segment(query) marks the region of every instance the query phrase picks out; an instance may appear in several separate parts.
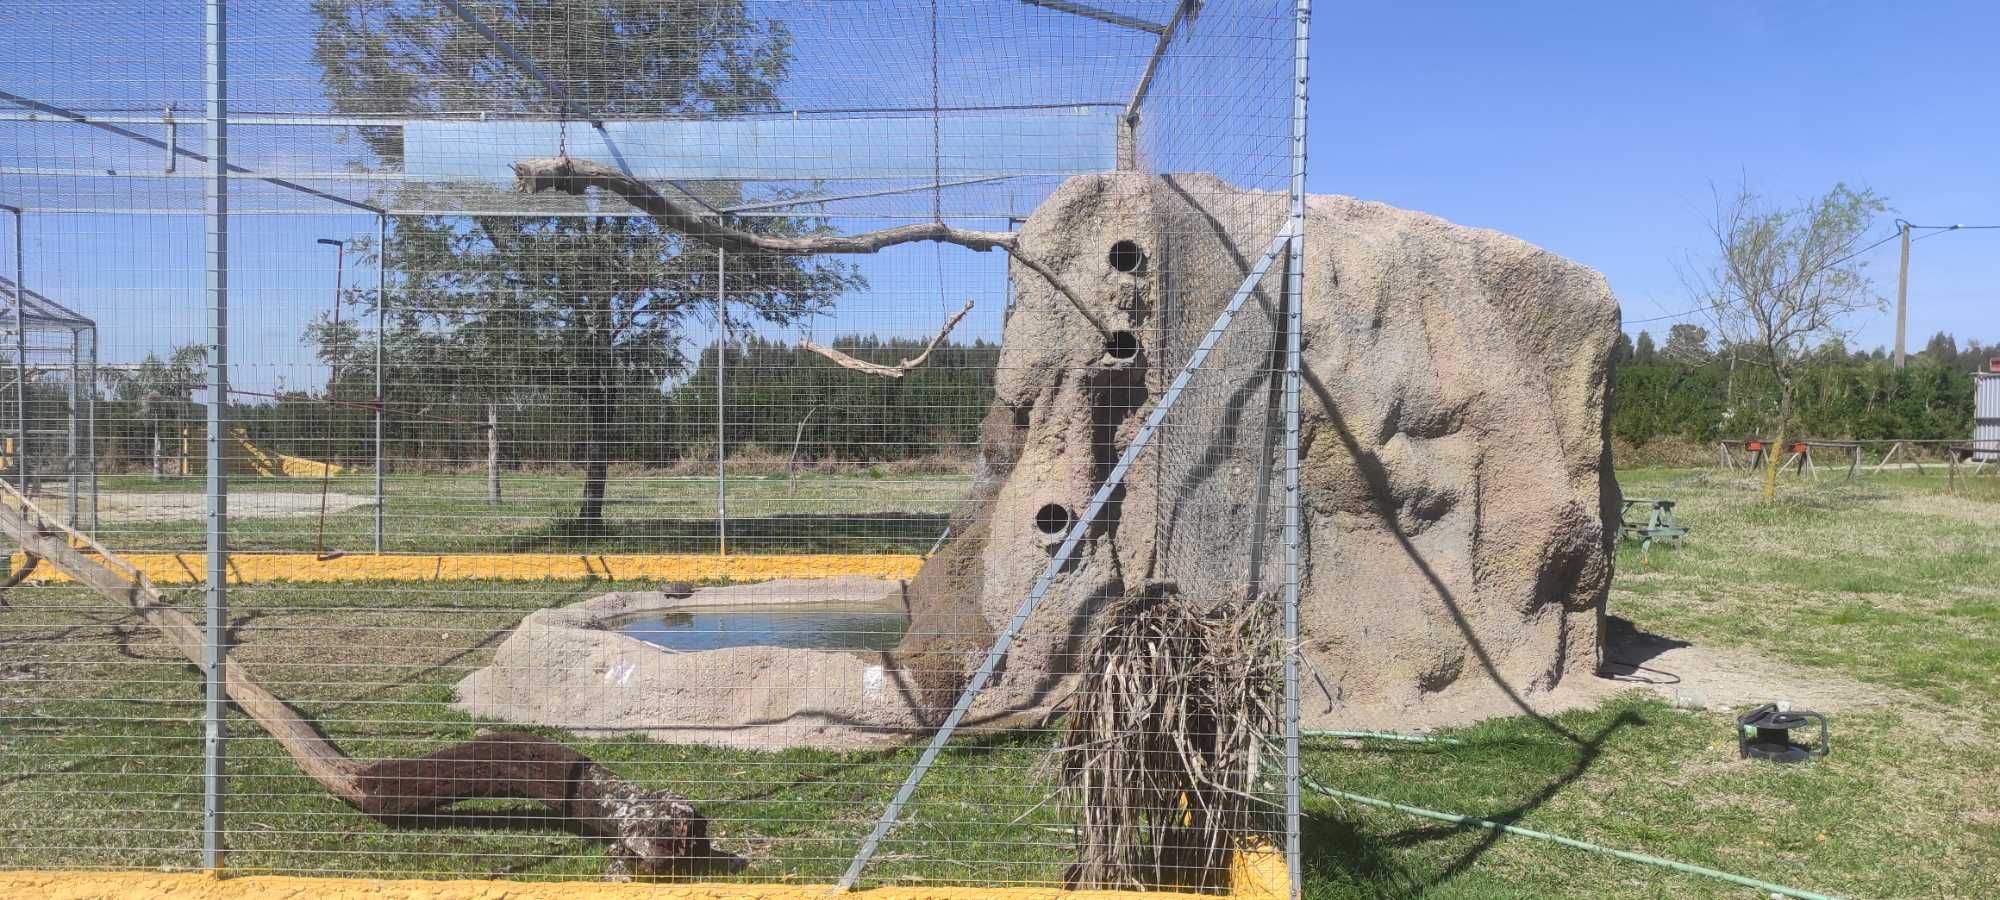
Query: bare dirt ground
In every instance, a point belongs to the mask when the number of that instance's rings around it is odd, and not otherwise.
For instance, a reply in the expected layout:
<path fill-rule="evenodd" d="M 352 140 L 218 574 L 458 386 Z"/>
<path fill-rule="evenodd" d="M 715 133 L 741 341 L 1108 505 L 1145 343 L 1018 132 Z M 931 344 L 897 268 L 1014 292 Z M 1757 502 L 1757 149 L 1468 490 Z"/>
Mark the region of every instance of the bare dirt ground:
<path fill-rule="evenodd" d="M 201 519 L 205 513 L 205 498 L 202 492 L 101 492 L 98 501 L 99 522 L 106 524 L 125 524 Z M 233 517 L 295 518 L 317 516 L 321 509 L 321 495 L 316 492 L 269 492 L 230 490 L 229 511 Z M 372 497 L 336 492 L 326 494 L 325 508 L 329 515 L 371 505 Z M 65 494 L 59 489 L 35 497 L 37 504 L 51 510 L 61 510 L 66 502 Z"/>

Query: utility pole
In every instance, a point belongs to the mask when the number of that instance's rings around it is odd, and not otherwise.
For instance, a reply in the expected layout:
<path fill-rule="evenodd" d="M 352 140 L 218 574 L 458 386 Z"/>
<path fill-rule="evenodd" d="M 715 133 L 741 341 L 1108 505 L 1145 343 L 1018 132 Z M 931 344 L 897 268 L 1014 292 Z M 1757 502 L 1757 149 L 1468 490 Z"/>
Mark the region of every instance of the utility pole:
<path fill-rule="evenodd" d="M 1906 363 L 1906 348 L 1907 296 L 1911 236 L 1911 228 L 1909 222 L 1898 220 L 1901 242 L 1901 253 L 1898 280 L 1896 330 L 1894 353 L 1894 368 L 1903 369 Z"/>

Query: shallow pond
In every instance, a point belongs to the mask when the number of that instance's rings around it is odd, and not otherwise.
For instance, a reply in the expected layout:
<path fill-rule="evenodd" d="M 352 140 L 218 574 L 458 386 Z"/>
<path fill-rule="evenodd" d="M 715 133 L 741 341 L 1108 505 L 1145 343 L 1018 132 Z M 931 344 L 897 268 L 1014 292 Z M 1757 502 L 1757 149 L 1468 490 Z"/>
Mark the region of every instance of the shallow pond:
<path fill-rule="evenodd" d="M 649 613 L 609 623 L 606 627 L 660 647 L 677 651 L 698 651 L 751 646 L 809 649 L 886 651 L 897 645 L 908 626 L 907 616 L 900 610 L 882 606 L 810 604 L 794 606 L 717 606 Z"/>

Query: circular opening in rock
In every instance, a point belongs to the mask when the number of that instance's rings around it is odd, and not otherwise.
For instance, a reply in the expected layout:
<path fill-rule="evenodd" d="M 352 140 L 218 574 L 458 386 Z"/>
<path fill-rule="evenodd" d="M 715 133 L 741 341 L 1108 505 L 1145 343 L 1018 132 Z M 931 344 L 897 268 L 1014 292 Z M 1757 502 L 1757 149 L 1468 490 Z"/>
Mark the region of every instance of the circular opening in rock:
<path fill-rule="evenodd" d="M 1139 342 L 1136 336 L 1132 332 L 1120 330 L 1112 332 L 1105 340 L 1105 354 L 1114 360 L 1130 360 L 1137 356 L 1139 349 Z"/>
<path fill-rule="evenodd" d="M 1049 503 L 1040 508 L 1035 515 L 1035 527 L 1045 535 L 1058 535 L 1064 533 L 1070 526 L 1072 519 L 1071 513 L 1061 504 Z"/>
<path fill-rule="evenodd" d="M 1136 243 L 1130 240 L 1119 240 L 1112 245 L 1109 255 L 1109 263 L 1114 270 L 1123 273 L 1134 273 L 1139 271 L 1145 263 L 1145 255 Z"/>

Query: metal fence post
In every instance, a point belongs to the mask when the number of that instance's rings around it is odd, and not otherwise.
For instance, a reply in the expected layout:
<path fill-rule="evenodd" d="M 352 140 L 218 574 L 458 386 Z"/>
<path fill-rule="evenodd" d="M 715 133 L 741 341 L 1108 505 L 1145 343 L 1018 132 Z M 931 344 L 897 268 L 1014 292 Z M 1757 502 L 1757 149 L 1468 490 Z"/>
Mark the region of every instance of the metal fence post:
<path fill-rule="evenodd" d="M 89 341 L 85 366 L 85 382 L 87 386 L 84 394 L 85 426 L 84 439 L 85 443 L 87 491 L 90 499 L 88 533 L 93 539 L 97 537 L 99 521 L 99 496 L 95 431 L 95 406 L 98 390 L 98 343 L 94 324 L 89 330 Z"/>
<path fill-rule="evenodd" d="M 79 528 L 80 497 L 79 493 L 80 481 L 78 473 L 81 400 L 80 376 L 81 328 L 71 327 L 70 334 L 69 382 L 67 400 L 67 424 L 65 466 L 67 501 L 67 524 L 73 529 Z"/>
<path fill-rule="evenodd" d="M 206 687 L 203 786 L 203 862 L 208 869 L 221 869 L 224 863 L 224 753 L 226 696 L 224 669 L 227 652 L 227 474 L 224 460 L 227 390 L 228 199 L 229 185 L 227 101 L 226 0 L 205 0 L 205 64 L 208 173 L 204 191 L 206 278 L 208 313 L 206 444 L 207 556 L 206 561 Z"/>
<path fill-rule="evenodd" d="M 13 325 L 15 332 L 16 420 L 14 458 L 17 476 L 16 487 L 24 497 L 28 495 L 28 480 L 27 377 L 25 361 L 27 350 L 24 309 L 27 301 L 24 274 L 24 248 L 23 209 L 13 208 L 14 224 L 14 298 Z"/>
<path fill-rule="evenodd" d="M 726 268 L 725 251 L 718 247 L 716 303 L 719 332 L 716 354 L 716 379 L 717 383 L 716 418 L 717 459 L 716 468 L 717 527 L 718 555 L 727 555 L 726 521 L 727 517 L 725 461 L 726 453 L 725 395 L 726 352 L 729 336 L 725 286 Z"/>
<path fill-rule="evenodd" d="M 1310 0 L 1296 0 L 1290 194 L 1290 239 L 1285 280 L 1285 365 L 1283 399 L 1284 433 L 1283 464 L 1283 639 L 1285 644 L 1283 718 L 1286 854 L 1290 897 L 1299 899 L 1302 889 L 1302 854 L 1299 727 L 1299 632 L 1301 511 L 1300 472 L 1302 309 L 1304 301 L 1305 183 L 1307 123 L 1308 47 Z"/>
<path fill-rule="evenodd" d="M 386 271 L 389 259 L 386 237 L 386 215 L 378 214 L 378 266 L 376 312 L 376 339 L 374 369 L 374 489 L 373 552 L 379 556 L 383 551 L 385 507 L 384 471 L 386 460 L 384 450 L 384 420 L 385 410 L 384 373 L 385 309 L 387 301 L 386 288 Z"/>

